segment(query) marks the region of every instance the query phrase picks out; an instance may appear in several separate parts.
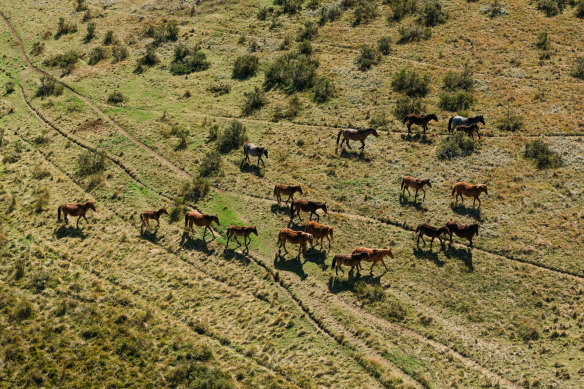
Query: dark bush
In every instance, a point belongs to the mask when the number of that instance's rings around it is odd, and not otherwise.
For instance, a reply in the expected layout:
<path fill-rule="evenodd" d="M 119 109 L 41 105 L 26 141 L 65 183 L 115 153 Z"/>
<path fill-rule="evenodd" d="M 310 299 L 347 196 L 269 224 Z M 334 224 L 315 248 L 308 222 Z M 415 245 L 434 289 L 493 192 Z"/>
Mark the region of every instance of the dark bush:
<path fill-rule="evenodd" d="M 218 368 L 210 368 L 203 365 L 191 362 L 180 364 L 168 377 L 170 387 L 183 387 L 195 389 L 231 389 L 235 387 L 232 381 L 231 376 L 228 372 L 223 371 Z"/>
<path fill-rule="evenodd" d="M 107 31 L 104 37 L 103 44 L 107 46 L 107 45 L 111 45 L 115 43 L 117 43 L 116 42 L 113 31 L 112 30 L 108 30 L 110 31 Z"/>
<path fill-rule="evenodd" d="M 323 76 L 317 80 L 313 89 L 314 93 L 313 101 L 317 103 L 323 103 L 334 97 L 335 93 L 335 87 L 332 81 L 327 78 Z"/>
<path fill-rule="evenodd" d="M 231 91 L 231 86 L 226 83 L 216 82 L 207 88 L 207 90 L 217 96 L 227 94 Z"/>
<path fill-rule="evenodd" d="M 526 158 L 535 160 L 538 168 L 540 169 L 561 167 L 563 163 L 561 156 L 556 152 L 551 150 L 548 145 L 541 140 L 537 139 L 525 145 L 524 156 Z"/>
<path fill-rule="evenodd" d="M 462 72 L 458 73 L 457 72 L 449 71 L 445 76 L 443 80 L 443 87 L 445 90 L 452 91 L 460 90 L 471 91 L 474 85 L 473 70 L 466 65 Z"/>
<path fill-rule="evenodd" d="M 54 67 L 59 67 L 63 71 L 63 75 L 67 75 L 71 73 L 75 66 L 78 61 L 79 57 L 74 51 L 69 51 L 64 54 L 60 54 L 45 60 L 43 63 L 47 66 Z"/>
<path fill-rule="evenodd" d="M 359 300 L 360 300 L 367 304 L 370 304 L 383 301 L 386 299 L 386 295 L 385 291 L 382 286 L 369 284 L 365 282 L 360 281 L 360 282 L 355 283 L 354 290 Z"/>
<path fill-rule="evenodd" d="M 281 9 L 283 13 L 290 14 L 290 15 L 294 14 L 302 9 L 302 4 L 303 0 L 274 0 L 274 4 L 277 5 L 281 6 Z"/>
<path fill-rule="evenodd" d="M 56 34 L 55 35 L 55 39 L 58 39 L 63 35 L 71 34 L 77 32 L 77 25 L 73 23 L 67 23 L 64 18 L 60 17 L 59 20 Z"/>
<path fill-rule="evenodd" d="M 396 118 L 401 121 L 409 114 L 421 114 L 426 110 L 422 103 L 420 99 L 413 99 L 406 97 L 400 97 L 396 102 L 393 109 L 393 113 Z"/>
<path fill-rule="evenodd" d="M 289 101 L 287 107 L 277 106 L 274 110 L 273 116 L 273 120 L 277 122 L 282 119 L 292 119 L 298 115 L 302 109 L 302 104 L 300 100 L 297 96 L 292 96 Z"/>
<path fill-rule="evenodd" d="M 381 58 L 379 53 L 375 48 L 368 45 L 361 46 L 361 51 L 359 56 L 356 61 L 357 66 L 361 71 L 365 71 L 371 68 L 373 65 L 378 64 Z"/>
<path fill-rule="evenodd" d="M 5 94 L 7 95 L 11 94 L 15 91 L 15 87 L 13 82 L 9 81 L 5 84 Z"/>
<path fill-rule="evenodd" d="M 199 167 L 199 176 L 204 177 L 212 176 L 217 174 L 221 171 L 221 167 L 222 163 L 221 156 L 216 150 L 211 150 L 205 154 L 203 158 Z"/>
<path fill-rule="evenodd" d="M 256 74 L 259 64 L 258 58 L 254 55 L 250 54 L 246 54 L 237 58 L 234 63 L 232 77 L 238 79 L 246 79 Z"/>
<path fill-rule="evenodd" d="M 172 132 L 175 136 L 179 138 L 179 143 L 176 147 L 175 150 L 182 150 L 186 148 L 187 146 L 187 142 L 188 138 L 190 135 L 190 129 L 185 127 L 178 127 L 178 126 L 173 128 Z"/>
<path fill-rule="evenodd" d="M 85 37 L 84 38 L 84 43 L 88 43 L 95 38 L 96 23 L 94 22 L 92 22 L 87 24 L 87 32 Z"/>
<path fill-rule="evenodd" d="M 33 45 L 30 52 L 31 55 L 36 56 L 40 55 L 44 50 L 45 46 L 45 43 L 43 42 L 38 41 L 33 44 Z"/>
<path fill-rule="evenodd" d="M 112 63 L 117 63 L 123 61 L 127 58 L 129 54 L 128 49 L 124 46 L 114 46 L 112 49 Z"/>
<path fill-rule="evenodd" d="M 441 109 L 449 111 L 454 112 L 462 110 L 466 110 L 470 108 L 474 102 L 474 98 L 470 93 L 464 92 L 455 92 L 451 93 L 444 93 L 440 95 L 439 106 Z"/>
<path fill-rule="evenodd" d="M 310 41 L 306 40 L 305 40 L 298 45 L 298 52 L 307 56 L 308 56 L 312 55 L 313 49 Z"/>
<path fill-rule="evenodd" d="M 322 6 L 320 10 L 320 14 L 319 25 L 324 25 L 328 22 L 332 22 L 338 19 L 342 15 L 343 11 L 342 7 L 336 3 L 327 3 Z"/>
<path fill-rule="evenodd" d="M 584 80 L 584 57 L 580 57 L 576 58 L 574 70 L 572 72 L 572 76 L 579 79 Z"/>
<path fill-rule="evenodd" d="M 378 111 L 370 118 L 369 122 L 369 126 L 373 128 L 378 129 L 387 128 L 389 121 L 388 121 L 386 113 L 383 111 Z"/>
<path fill-rule="evenodd" d="M 391 21 L 399 21 L 409 14 L 414 14 L 417 9 L 417 0 L 384 0 L 385 3 L 389 5 L 392 12 L 388 19 Z"/>
<path fill-rule="evenodd" d="M 126 99 L 121 92 L 117 91 L 113 91 L 108 97 L 107 102 L 111 104 L 120 104 L 125 102 L 127 100 Z"/>
<path fill-rule="evenodd" d="M 457 157 L 470 155 L 474 152 L 475 148 L 475 142 L 472 138 L 461 132 L 457 132 L 443 139 L 437 150 L 437 157 L 442 160 L 447 159 L 453 159 Z"/>
<path fill-rule="evenodd" d="M 508 13 L 499 0 L 494 0 L 493 2 L 482 10 L 482 12 L 492 18 L 498 17 L 502 15 L 508 14 Z"/>
<path fill-rule="evenodd" d="M 575 16 L 578 18 L 584 18 L 584 0 L 579 0 L 575 5 Z"/>
<path fill-rule="evenodd" d="M 502 116 L 497 124 L 497 129 L 504 131 L 514 131 L 512 132 L 518 131 L 522 128 L 523 124 L 523 120 L 521 116 L 516 114 L 509 107 L 503 117 Z"/>
<path fill-rule="evenodd" d="M 525 322 L 520 324 L 517 328 L 517 333 L 520 339 L 521 339 L 525 342 L 527 342 L 539 339 L 539 334 L 537 330 L 532 324 Z"/>
<path fill-rule="evenodd" d="M 178 32 L 179 32 L 177 23 L 174 21 L 166 21 L 161 25 L 156 27 L 151 25 L 146 29 L 145 34 L 146 36 L 154 39 L 154 44 L 159 45 L 169 41 L 176 41 L 178 38 Z"/>
<path fill-rule="evenodd" d="M 82 152 L 77 161 L 77 170 L 78 174 L 84 177 L 104 171 L 106 166 L 106 156 L 104 152 L 94 152 L 90 150 L 85 150 L 87 151 Z"/>
<path fill-rule="evenodd" d="M 410 24 L 409 26 L 400 26 L 399 31 L 400 37 L 397 42 L 399 44 L 403 44 L 411 42 L 417 42 L 423 40 L 427 40 L 431 38 L 432 33 L 430 27 L 423 27 Z"/>
<path fill-rule="evenodd" d="M 537 41 L 535 45 L 538 49 L 545 51 L 549 51 L 551 48 L 551 41 L 547 32 L 542 32 L 537 35 Z"/>
<path fill-rule="evenodd" d="M 150 67 L 156 65 L 159 61 L 154 49 L 155 48 L 148 46 L 146 52 L 143 57 L 138 58 L 137 61 L 137 66 L 134 72 L 139 74 L 140 73 L 144 72 L 144 67 Z"/>
<path fill-rule="evenodd" d="M 41 83 L 36 92 L 36 96 L 43 98 L 49 96 L 60 96 L 63 92 L 63 88 L 62 84 L 58 83 L 53 77 L 44 76 L 40 78 Z"/>
<path fill-rule="evenodd" d="M 242 108 L 242 116 L 248 116 L 257 110 L 261 109 L 267 102 L 267 99 L 263 90 L 256 86 L 253 91 L 244 93 L 244 97 L 245 99 L 244 104 Z"/>
<path fill-rule="evenodd" d="M 380 38 L 378 41 L 378 45 L 377 47 L 379 52 L 384 55 L 388 55 L 391 51 L 391 38 L 388 36 L 387 36 Z"/>
<path fill-rule="evenodd" d="M 216 124 L 215 124 L 210 127 L 209 126 L 208 135 L 208 139 L 209 141 L 213 141 L 217 139 L 219 131 L 219 126 Z"/>
<path fill-rule="evenodd" d="M 354 9 L 354 13 L 353 26 L 356 26 L 369 23 L 377 17 L 378 13 L 378 6 L 376 0 L 359 0 Z"/>
<path fill-rule="evenodd" d="M 548 17 L 555 16 L 563 12 L 564 9 L 567 4 L 566 0 L 537 0 L 537 9 L 541 11 Z"/>
<path fill-rule="evenodd" d="M 428 27 L 432 27 L 440 24 L 444 24 L 448 18 L 448 14 L 442 10 L 442 6 L 439 1 L 435 0 L 424 3 L 424 4 L 420 10 L 420 15 L 418 18 L 418 22 Z"/>
<path fill-rule="evenodd" d="M 315 23 L 311 21 L 308 21 L 304 23 L 304 25 L 298 31 L 296 39 L 297 42 L 301 42 L 306 40 L 310 40 L 315 37 L 318 33 L 318 27 Z"/>
<path fill-rule="evenodd" d="M 180 45 L 175 48 L 174 57 L 170 67 L 171 73 L 175 75 L 183 75 L 205 70 L 209 68 L 210 64 L 207 60 L 205 55 L 198 46 L 191 48 L 189 48 L 184 45 Z"/>
<path fill-rule="evenodd" d="M 32 305 L 28 301 L 23 298 L 18 304 L 13 307 L 9 317 L 13 321 L 20 322 L 24 320 L 28 319 L 32 317 L 34 313 Z"/>
<path fill-rule="evenodd" d="M 272 15 L 274 11 L 273 7 L 263 7 L 258 11 L 257 18 L 258 20 L 265 21 L 269 15 Z"/>
<path fill-rule="evenodd" d="M 210 189 L 210 183 L 207 178 L 201 177 L 195 177 L 191 182 L 187 183 L 183 186 L 181 194 L 184 200 L 196 202 L 205 197 L 208 193 Z"/>
<path fill-rule="evenodd" d="M 89 54 L 88 63 L 90 65 L 95 65 L 107 57 L 107 50 L 103 47 L 94 47 Z"/>
<path fill-rule="evenodd" d="M 87 10 L 87 6 L 85 2 L 85 0 L 76 0 L 76 7 L 75 11 L 78 12 L 86 11 Z"/>
<path fill-rule="evenodd" d="M 219 135 L 217 142 L 217 150 L 223 153 L 227 153 L 232 150 L 243 146 L 247 139 L 246 129 L 244 125 L 240 122 L 235 120 L 230 123 Z"/>
<path fill-rule="evenodd" d="M 429 92 L 430 76 L 428 75 L 420 75 L 414 70 L 408 70 L 404 68 L 394 75 L 391 85 L 394 90 L 405 94 L 411 97 L 423 97 Z"/>
<path fill-rule="evenodd" d="M 316 80 L 316 70 L 319 65 L 318 61 L 311 57 L 298 53 L 286 53 L 276 58 L 269 66 L 265 75 L 264 88 L 267 90 L 274 88 L 280 89 L 287 93 L 292 93 L 305 90 L 311 88 L 314 84 Z"/>

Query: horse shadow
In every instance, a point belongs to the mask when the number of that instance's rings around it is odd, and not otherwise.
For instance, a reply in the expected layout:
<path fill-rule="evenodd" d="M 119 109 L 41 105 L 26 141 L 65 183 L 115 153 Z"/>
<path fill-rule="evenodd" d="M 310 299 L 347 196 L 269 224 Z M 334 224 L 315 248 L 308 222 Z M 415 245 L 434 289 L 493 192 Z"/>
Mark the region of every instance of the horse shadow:
<path fill-rule="evenodd" d="M 318 250 L 314 247 L 308 248 L 304 255 L 305 259 L 304 263 L 308 262 L 312 262 L 318 265 L 323 271 L 326 270 L 327 266 L 326 266 L 325 262 L 327 255 L 327 251 L 322 249 Z"/>
<path fill-rule="evenodd" d="M 306 280 L 307 276 L 303 269 L 303 264 L 298 256 L 293 259 L 288 259 L 279 251 L 275 254 L 274 261 L 274 267 L 279 270 L 291 272 L 296 274 L 302 280 Z"/>
<path fill-rule="evenodd" d="M 439 259 L 438 253 L 443 250 L 441 248 L 439 252 L 436 252 L 432 251 L 431 249 L 425 250 L 422 249 L 416 245 L 413 250 L 413 253 L 416 258 L 421 259 L 427 260 L 433 262 L 439 267 L 445 266 L 445 262 Z M 438 244 L 440 244 L 439 241 Z"/>
<path fill-rule="evenodd" d="M 207 245 L 208 242 L 203 238 L 194 238 L 188 231 L 184 231 L 182 235 L 181 240 L 179 246 L 187 250 L 194 250 L 202 252 L 206 254 L 210 254 L 211 253 Z"/>
<path fill-rule="evenodd" d="M 161 236 L 158 236 L 158 228 L 155 228 L 154 231 L 147 229 L 149 228 L 145 229 L 141 228 L 140 232 L 140 236 L 144 239 L 154 243 L 156 243 L 161 240 Z"/>
<path fill-rule="evenodd" d="M 290 228 L 297 231 L 305 231 L 306 225 L 307 224 L 304 224 L 309 222 L 305 220 L 300 222 L 303 224 L 300 224 L 295 221 L 294 222 L 294 218 L 291 218 L 288 224 L 288 228 Z"/>
<path fill-rule="evenodd" d="M 470 272 L 474 272 L 474 266 L 472 260 L 472 252 L 469 247 L 463 248 L 457 248 L 452 244 L 450 243 L 445 251 L 446 257 L 449 258 L 453 257 L 462 261 Z"/>
<path fill-rule="evenodd" d="M 355 283 L 359 281 L 371 285 L 381 285 L 380 279 L 384 276 L 385 272 L 377 276 L 370 274 L 362 275 L 358 273 L 353 274 L 351 270 L 348 273 L 348 278 L 344 279 L 333 274 L 329 278 L 328 286 L 329 292 L 335 294 L 347 291 L 353 292 L 354 290 Z"/>
<path fill-rule="evenodd" d="M 340 153 L 340 157 L 342 158 L 353 159 L 359 160 L 365 162 L 371 162 L 371 158 L 367 157 L 365 157 L 364 150 L 358 151 L 360 152 L 354 151 L 347 151 L 346 149 L 342 148 Z"/>
<path fill-rule="evenodd" d="M 402 140 L 410 142 L 417 142 L 423 144 L 432 144 L 433 140 L 429 138 L 426 134 L 414 133 L 416 134 L 407 133 L 409 134 L 402 134 L 401 137 Z"/>
<path fill-rule="evenodd" d="M 276 213 L 289 214 L 290 212 L 290 205 L 281 205 L 276 203 L 271 205 L 271 211 L 272 213 Z"/>
<path fill-rule="evenodd" d="M 408 206 L 414 208 L 418 211 L 425 211 L 429 210 L 422 204 L 424 203 L 420 201 L 420 202 L 415 199 L 413 195 L 411 196 L 413 197 L 408 197 L 402 193 L 400 193 L 399 200 L 401 206 Z M 419 199 L 422 196 L 418 196 Z"/>
<path fill-rule="evenodd" d="M 81 228 L 67 225 L 61 225 L 55 229 L 54 233 L 57 238 L 58 239 L 70 237 L 71 238 L 78 238 L 85 239 L 87 235 L 85 233 Z"/>
<path fill-rule="evenodd" d="M 462 204 L 457 204 L 451 203 L 450 206 L 452 211 L 456 214 L 464 216 L 468 216 L 471 217 L 480 222 L 482 221 L 481 212 L 481 211 L 480 207 L 476 208 L 472 207 L 469 208 Z"/>
<path fill-rule="evenodd" d="M 264 174 L 261 169 L 257 164 L 250 164 L 246 162 L 241 165 L 240 166 L 240 172 L 245 173 L 251 173 L 255 175 L 260 178 L 263 178 Z"/>
<path fill-rule="evenodd" d="M 222 255 L 226 260 L 230 261 L 234 259 L 236 260 L 240 263 L 246 265 L 250 263 L 250 258 L 246 255 L 250 252 L 244 248 L 242 252 L 239 252 L 235 251 L 239 248 L 229 248 L 225 247 Z"/>

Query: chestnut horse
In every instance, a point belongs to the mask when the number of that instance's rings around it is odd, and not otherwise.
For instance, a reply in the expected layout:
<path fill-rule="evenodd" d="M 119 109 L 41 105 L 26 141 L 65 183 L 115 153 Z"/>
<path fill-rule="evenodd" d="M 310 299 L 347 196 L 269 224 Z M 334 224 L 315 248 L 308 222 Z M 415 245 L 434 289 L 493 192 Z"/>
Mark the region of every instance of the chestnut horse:
<path fill-rule="evenodd" d="M 407 123 L 408 133 L 411 133 L 411 127 L 413 124 L 424 127 L 423 128 L 424 135 L 428 127 L 429 121 L 434 120 L 438 123 L 438 119 L 436 114 L 421 115 L 415 114 L 410 114 L 405 117 L 403 121 L 403 125 Z"/>
<path fill-rule="evenodd" d="M 479 128 L 477 123 L 473 123 L 475 124 L 467 125 L 458 125 L 456 128 L 457 131 L 461 131 L 464 132 L 470 137 L 474 139 L 474 133 L 476 132 L 477 135 L 479 140 L 480 138 Z"/>
<path fill-rule="evenodd" d="M 281 184 L 276 184 L 274 188 L 274 194 L 277 198 L 278 204 L 280 204 L 282 195 L 287 196 L 286 205 L 289 201 L 293 200 L 294 194 L 297 192 L 301 194 L 303 194 L 302 189 L 300 185 L 290 185 L 292 186 Z"/>
<path fill-rule="evenodd" d="M 401 187 L 402 193 L 405 197 L 405 190 L 407 190 L 409 195 L 412 196 L 408 188 L 411 187 L 416 189 L 415 200 L 417 200 L 418 191 L 421 190 L 425 193 L 423 198 L 425 201 L 425 195 L 426 193 L 424 189 L 426 185 L 430 188 L 432 187 L 430 179 L 419 179 L 409 176 L 405 176 L 402 180 Z"/>
<path fill-rule="evenodd" d="M 300 231 L 295 231 L 288 228 L 284 228 L 279 231 L 278 238 L 279 249 L 278 254 L 283 246 L 285 252 L 288 253 L 285 245 L 286 241 L 290 242 L 291 244 L 295 244 L 299 245 L 298 257 L 300 257 L 301 250 L 306 252 L 306 245 L 308 241 L 312 244 L 313 240 L 313 236 L 308 233 Z"/>
<path fill-rule="evenodd" d="M 320 224 L 315 221 L 309 221 L 305 229 L 306 232 L 311 234 L 315 238 L 318 240 L 320 237 L 320 243 L 321 249 L 323 244 L 323 240 L 326 236 L 329 244 L 329 250 L 333 239 L 333 227 L 328 226 Z"/>
<path fill-rule="evenodd" d="M 211 230 L 210 231 L 213 236 L 213 240 L 215 238 L 213 231 L 211 227 L 211 223 L 214 222 L 219 226 L 220 224 L 219 220 L 218 215 L 202 214 L 196 211 L 185 214 L 185 227 L 186 231 L 193 230 L 193 224 L 200 227 L 205 226 L 203 236 L 204 239 L 207 230 Z"/>
<path fill-rule="evenodd" d="M 384 257 L 388 255 L 393 260 L 394 256 L 391 249 L 372 249 L 363 247 L 359 247 L 353 250 L 353 254 L 361 252 L 366 252 L 369 254 L 369 258 L 364 260 L 372 262 L 371 268 L 369 269 L 371 273 L 373 268 L 379 261 L 383 264 L 386 270 L 389 270 L 384 261 Z"/>
<path fill-rule="evenodd" d="M 362 143 L 361 150 L 364 150 L 365 146 L 365 142 L 366 138 L 370 135 L 378 136 L 376 129 L 372 128 L 368 128 L 366 129 L 348 129 L 342 130 L 338 133 L 337 142 L 337 146 L 339 145 L 339 141 L 342 134 L 343 138 L 340 145 L 342 149 L 342 144 L 346 142 L 347 148 L 351 149 L 349 142 L 350 140 L 359 141 Z"/>
<path fill-rule="evenodd" d="M 62 221 L 61 220 L 61 212 L 63 212 L 64 220 L 67 225 L 68 223 L 68 215 L 75 216 L 79 216 L 76 225 L 78 229 L 79 220 L 83 217 L 87 223 L 88 221 L 85 215 L 88 210 L 92 209 L 95 213 L 96 211 L 93 201 L 88 201 L 84 203 L 72 204 L 63 204 L 58 207 L 58 222 Z"/>
<path fill-rule="evenodd" d="M 240 248 L 241 244 L 237 238 L 239 236 L 243 236 L 244 244 L 247 250 L 249 250 L 248 246 L 251 241 L 250 233 L 254 233 L 257 236 L 259 236 L 257 230 L 255 226 L 248 226 L 244 227 L 231 225 L 227 229 L 227 233 L 228 239 L 227 237 L 226 247 L 228 247 L 229 241 L 233 236 Z M 249 243 L 248 241 L 249 238 Z"/>
<path fill-rule="evenodd" d="M 357 267 L 357 273 L 360 274 L 361 265 L 361 261 L 368 260 L 369 256 L 368 252 L 358 252 L 360 253 L 346 254 L 342 254 L 334 256 L 331 266 L 331 269 L 335 269 L 335 273 L 338 277 L 338 273 L 339 267 L 344 275 L 344 270 L 342 269 L 342 265 L 351 266 L 351 273 Z"/>
<path fill-rule="evenodd" d="M 313 214 L 317 216 L 317 221 L 319 221 L 319 215 L 315 212 L 319 209 L 322 209 L 326 215 L 327 213 L 327 208 L 326 203 L 322 202 L 309 201 L 300 199 L 291 202 L 291 206 L 290 210 L 291 214 L 291 220 L 294 216 L 294 209 L 296 209 L 296 212 L 299 219 L 302 220 L 300 216 L 300 211 L 306 212 L 310 212 L 310 216 L 309 220 L 311 220 Z"/>
<path fill-rule="evenodd" d="M 432 238 L 430 249 L 432 248 L 433 240 L 436 238 L 438 238 L 442 247 L 444 247 L 444 244 L 441 238 L 441 234 L 449 234 L 449 229 L 444 226 L 439 227 L 435 227 L 425 223 L 423 223 L 418 225 L 415 231 L 418 235 L 417 244 L 419 248 L 419 241 L 421 237 L 425 246 L 426 243 L 423 237 L 425 235 Z"/>
<path fill-rule="evenodd" d="M 169 214 L 165 208 L 162 208 L 156 211 L 146 211 L 140 214 L 140 219 L 142 223 L 141 226 L 143 227 L 145 223 L 149 228 L 149 221 L 150 219 L 158 221 L 157 222 L 157 226 L 158 228 L 160 224 L 159 221 L 160 215 L 164 214 L 167 215 Z"/>
<path fill-rule="evenodd" d="M 464 200 L 463 195 L 467 197 L 473 197 L 473 207 L 474 207 L 477 199 L 479 202 L 479 208 L 481 203 L 479 196 L 483 192 L 488 195 L 487 189 L 487 185 L 485 184 L 472 185 L 464 182 L 459 182 L 454 185 L 450 196 L 455 196 L 455 206 L 457 203 L 459 195 L 463 204 Z"/>
<path fill-rule="evenodd" d="M 469 247 L 473 246 L 472 245 L 472 239 L 474 235 L 479 235 L 479 224 L 475 223 L 468 225 L 463 224 L 455 221 L 450 221 L 446 224 L 446 228 L 448 229 L 450 237 L 450 241 L 452 244 L 452 237 L 453 233 L 462 238 L 465 238 L 469 240 Z"/>

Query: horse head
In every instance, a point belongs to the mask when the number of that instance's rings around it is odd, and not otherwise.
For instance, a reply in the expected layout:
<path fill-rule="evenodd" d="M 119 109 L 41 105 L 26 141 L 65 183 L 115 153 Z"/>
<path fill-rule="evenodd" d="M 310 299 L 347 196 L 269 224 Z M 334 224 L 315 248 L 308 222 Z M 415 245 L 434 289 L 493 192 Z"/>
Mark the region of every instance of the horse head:
<path fill-rule="evenodd" d="M 478 118 L 479 122 L 480 122 L 484 125 L 486 125 L 486 123 L 485 123 L 483 115 L 479 115 Z"/>
<path fill-rule="evenodd" d="M 476 235 L 479 235 L 479 224 L 477 223 L 473 223 L 471 226 L 474 231 Z"/>
<path fill-rule="evenodd" d="M 161 214 L 169 215 L 168 214 L 168 213 L 166 209 L 164 208 L 160 208 L 162 209 L 159 209 L 158 213 Z"/>
<path fill-rule="evenodd" d="M 213 220 L 219 227 L 220 225 L 219 219 L 217 214 L 216 213 L 213 217 Z"/>
<path fill-rule="evenodd" d="M 296 188 L 297 191 L 301 194 L 303 194 L 302 188 L 299 184 Z"/>
<path fill-rule="evenodd" d="M 430 120 L 434 120 L 438 122 L 438 119 L 436 114 L 430 114 L 429 117 Z"/>
<path fill-rule="evenodd" d="M 328 214 L 327 212 L 327 208 L 326 203 L 320 203 L 320 208 L 325 212 L 323 213 Z"/>
<path fill-rule="evenodd" d="M 487 186 L 487 184 L 481 184 L 479 187 L 481 191 L 484 191 L 486 195 L 488 195 Z"/>
<path fill-rule="evenodd" d="M 449 228 L 445 226 L 443 226 L 438 228 L 437 232 L 439 232 L 439 235 L 445 234 L 449 234 L 450 232 Z"/>
<path fill-rule="evenodd" d="M 257 231 L 257 228 L 254 226 L 251 230 L 251 232 L 255 234 L 256 236 L 260 236 L 259 235 Z"/>
<path fill-rule="evenodd" d="M 373 136 L 374 135 L 376 137 L 378 137 L 378 134 L 376 129 L 372 128 L 369 129 L 369 130 Z"/>
<path fill-rule="evenodd" d="M 423 179 L 421 180 L 422 184 L 424 184 L 428 185 L 429 188 L 432 188 L 432 186 L 429 178 L 425 179 Z"/>
<path fill-rule="evenodd" d="M 90 201 L 86 202 L 87 208 L 92 209 L 95 213 L 96 211 L 96 209 L 94 203 Z"/>
<path fill-rule="evenodd" d="M 262 148 L 262 153 L 265 154 L 266 158 L 268 158 L 268 149 L 266 148 Z"/>

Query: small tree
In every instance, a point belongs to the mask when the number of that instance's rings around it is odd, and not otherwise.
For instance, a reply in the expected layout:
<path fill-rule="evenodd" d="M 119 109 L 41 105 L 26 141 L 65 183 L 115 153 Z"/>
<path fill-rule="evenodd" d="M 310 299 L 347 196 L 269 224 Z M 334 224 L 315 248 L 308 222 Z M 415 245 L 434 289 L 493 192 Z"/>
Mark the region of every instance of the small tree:
<path fill-rule="evenodd" d="M 572 76 L 579 79 L 584 80 L 584 57 L 578 57 L 575 62 L 575 66 L 573 72 L 572 71 Z"/>
<path fill-rule="evenodd" d="M 88 64 L 93 66 L 94 65 L 95 65 L 107 57 L 107 50 L 103 47 L 94 47 L 89 54 Z"/>
<path fill-rule="evenodd" d="M 250 54 L 246 54 L 237 58 L 235 61 L 233 69 L 232 77 L 238 79 L 246 79 L 256 74 L 259 64 L 258 58 L 254 55 Z"/>
<path fill-rule="evenodd" d="M 114 34 L 112 30 L 108 30 L 105 35 L 104 38 L 103 44 L 107 46 L 107 45 L 111 45 L 115 43 L 116 41 L 114 37 Z"/>
<path fill-rule="evenodd" d="M 327 101 L 333 97 L 335 93 L 335 87 L 332 81 L 327 78 L 323 76 L 318 79 L 313 89 L 314 93 L 313 101 L 317 103 L 323 103 Z"/>
<path fill-rule="evenodd" d="M 523 125 L 523 120 L 521 116 L 517 114 L 512 111 L 511 107 L 508 107 L 504 115 L 500 119 L 497 125 L 498 129 L 502 131 L 510 131 L 514 132 L 520 130 Z"/>
<path fill-rule="evenodd" d="M 551 150 L 548 145 L 541 140 L 537 139 L 531 142 L 530 142 L 525 145 L 524 156 L 526 158 L 535 160 L 538 168 L 540 169 L 561 167 L 563 163 L 561 156 L 556 152 Z"/>
<path fill-rule="evenodd" d="M 380 55 L 378 51 L 374 48 L 368 45 L 362 45 L 360 50 L 360 54 L 356 61 L 357 66 L 361 71 L 365 71 L 369 69 L 374 65 L 379 63 L 380 59 Z"/>
<path fill-rule="evenodd" d="M 381 54 L 386 55 L 388 55 L 391 51 L 391 38 L 388 36 L 384 36 L 378 40 L 378 50 Z"/>
<path fill-rule="evenodd" d="M 448 18 L 448 14 L 443 11 L 440 2 L 433 0 L 424 4 L 420 11 L 420 15 L 417 21 L 427 27 L 432 27 L 446 22 Z"/>
<path fill-rule="evenodd" d="M 421 114 L 426 110 L 422 103 L 420 99 L 413 99 L 406 97 L 400 97 L 396 102 L 393 109 L 393 113 L 396 118 L 401 121 L 409 114 Z"/>
<path fill-rule="evenodd" d="M 405 26 L 400 26 L 399 30 L 398 30 L 400 37 L 397 43 L 399 44 L 403 44 L 411 42 L 418 42 L 422 40 L 427 40 L 431 38 L 432 33 L 430 27 L 423 27 L 410 24 L 411 25 Z"/>
<path fill-rule="evenodd" d="M 112 49 L 112 63 L 117 63 L 123 61 L 127 58 L 129 54 L 128 49 L 124 46 L 114 46 Z"/>
<path fill-rule="evenodd" d="M 96 23 L 94 22 L 92 22 L 87 24 L 87 32 L 84 38 L 84 43 L 88 43 L 95 38 Z"/>
<path fill-rule="evenodd" d="M 204 156 L 199 167 L 199 176 L 204 177 L 212 176 L 218 174 L 221 170 L 222 161 L 221 160 L 221 155 L 215 150 L 210 150 Z"/>
<path fill-rule="evenodd" d="M 246 116 L 250 115 L 257 110 L 261 109 L 267 102 L 267 99 L 263 90 L 256 86 L 255 86 L 253 91 L 244 93 L 245 100 L 244 105 L 242 109 L 242 115 Z"/>
<path fill-rule="evenodd" d="M 77 170 L 80 176 L 86 176 L 102 172 L 105 170 L 106 164 L 106 156 L 104 152 L 96 152 L 89 150 L 85 150 L 87 151 L 82 152 L 78 159 L 77 164 Z"/>
<path fill-rule="evenodd" d="M 423 97 L 429 92 L 430 76 L 428 75 L 420 75 L 414 70 L 408 70 L 404 68 L 394 75 L 391 85 L 393 89 L 396 91 L 402 92 L 411 97 Z"/>
<path fill-rule="evenodd" d="M 417 9 L 417 0 L 384 0 L 385 3 L 389 4 L 390 8 L 392 12 L 388 19 L 391 21 L 399 21 L 409 14 L 414 14 Z"/>
<path fill-rule="evenodd" d="M 173 130 L 174 134 L 178 137 L 180 141 L 178 145 L 176 147 L 177 150 L 182 150 L 186 148 L 187 146 L 187 142 L 188 138 L 190 135 L 190 129 L 183 127 L 179 127 Z"/>
<path fill-rule="evenodd" d="M 356 6 L 354 10 L 354 15 L 353 26 L 357 26 L 363 24 L 368 24 L 377 17 L 378 11 L 377 12 L 378 6 L 376 0 L 360 0 Z"/>
<path fill-rule="evenodd" d="M 217 149 L 222 153 L 227 153 L 232 150 L 240 147 L 244 145 L 247 140 L 246 128 L 240 121 L 234 120 L 221 132 L 217 140 Z"/>
<path fill-rule="evenodd" d="M 40 80 L 40 84 L 35 95 L 42 98 L 53 95 L 54 96 L 60 96 L 63 92 L 63 88 L 62 84 L 58 83 L 54 78 L 46 76 L 42 76 Z"/>

